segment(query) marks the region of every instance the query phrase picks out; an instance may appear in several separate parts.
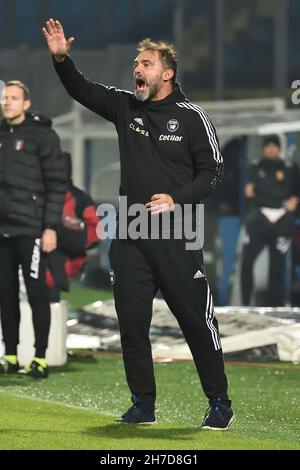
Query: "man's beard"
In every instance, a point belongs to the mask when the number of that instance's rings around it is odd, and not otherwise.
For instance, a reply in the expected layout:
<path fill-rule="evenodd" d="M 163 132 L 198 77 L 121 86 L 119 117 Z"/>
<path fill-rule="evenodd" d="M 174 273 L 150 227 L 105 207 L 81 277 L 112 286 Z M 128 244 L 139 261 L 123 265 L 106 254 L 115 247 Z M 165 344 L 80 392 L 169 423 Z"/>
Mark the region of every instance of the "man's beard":
<path fill-rule="evenodd" d="M 148 85 L 145 90 L 137 90 L 136 88 L 136 84 L 134 81 L 134 94 L 137 100 L 143 102 L 150 100 L 158 93 L 159 89 L 159 84 L 158 82 L 154 83 Z"/>

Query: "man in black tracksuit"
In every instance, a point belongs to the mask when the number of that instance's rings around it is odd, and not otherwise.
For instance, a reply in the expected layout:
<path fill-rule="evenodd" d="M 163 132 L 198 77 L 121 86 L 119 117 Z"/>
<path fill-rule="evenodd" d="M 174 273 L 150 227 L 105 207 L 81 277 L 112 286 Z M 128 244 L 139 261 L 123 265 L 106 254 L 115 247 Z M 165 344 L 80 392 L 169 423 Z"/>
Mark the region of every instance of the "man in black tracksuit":
<path fill-rule="evenodd" d="M 269 285 L 268 306 L 283 306 L 285 302 L 284 283 L 286 271 L 286 258 L 292 235 L 293 225 L 292 212 L 297 208 L 300 182 L 298 169 L 296 165 L 291 166 L 280 158 L 280 141 L 277 135 L 266 137 L 263 144 L 263 158 L 258 162 L 252 165 L 249 170 L 248 181 L 245 188 L 245 194 L 250 204 L 249 212 L 246 219 L 246 238 L 244 246 L 241 274 L 242 305 L 250 305 L 253 283 L 253 265 L 258 255 L 265 246 L 269 247 L 270 256 L 269 275 Z"/>
<path fill-rule="evenodd" d="M 222 160 L 214 127 L 202 109 L 190 103 L 185 97 L 176 81 L 176 60 L 172 47 L 164 43 L 154 43 L 147 39 L 140 43 L 139 53 L 134 62 L 134 82 L 135 90 L 133 94 L 88 81 L 76 68 L 67 53 L 74 38 L 66 41 L 61 24 L 50 19 L 43 30 L 59 77 L 70 95 L 83 105 L 114 123 L 118 132 L 121 164 L 121 178 L 120 195 L 127 196 L 128 206 L 139 203 L 146 207 L 151 217 L 173 209 L 175 204 L 197 204 L 213 190 L 222 177 Z M 203 425 L 204 429 L 228 429 L 234 418 L 227 392 L 227 380 L 225 374 L 217 322 L 213 315 L 213 301 L 204 272 L 201 251 L 197 250 L 191 251 L 185 250 L 185 239 L 146 238 L 124 239 L 113 239 L 110 255 L 114 279 L 114 295 L 120 328 L 124 362 L 128 384 L 132 393 L 133 406 L 120 418 L 123 423 L 150 423 L 155 421 L 154 410 L 156 391 L 149 335 L 153 298 L 159 288 L 171 310 L 176 317 L 191 349 L 204 391 L 209 400 L 211 407 Z"/>
<path fill-rule="evenodd" d="M 12 373 L 19 372 L 38 378 L 45 378 L 49 374 L 45 356 L 50 326 L 50 307 L 45 278 L 45 254 L 56 248 L 56 226 L 60 221 L 66 187 L 66 174 L 64 158 L 61 154 L 58 137 L 51 128 L 51 122 L 31 113 L 27 113 L 30 103 L 26 86 L 17 80 L 6 83 L 2 105 L 3 120 L 0 125 L 0 297 L 1 321 L 5 350 L 5 356 L 0 365 L 0 373 Z M 30 365 L 20 371 L 17 356 L 17 347 L 19 340 L 20 311 L 19 302 L 19 265 L 21 265 L 30 305 L 32 310 L 35 339 L 35 356 Z"/>

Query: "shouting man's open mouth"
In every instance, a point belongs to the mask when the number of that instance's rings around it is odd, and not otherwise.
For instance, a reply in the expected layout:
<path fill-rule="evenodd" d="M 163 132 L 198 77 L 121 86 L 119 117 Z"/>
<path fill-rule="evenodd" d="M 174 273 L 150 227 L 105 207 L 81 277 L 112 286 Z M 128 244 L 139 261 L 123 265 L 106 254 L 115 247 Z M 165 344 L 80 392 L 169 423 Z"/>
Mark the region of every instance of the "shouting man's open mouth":
<path fill-rule="evenodd" d="M 145 79 L 140 77 L 136 77 L 135 80 L 135 84 L 136 90 L 140 92 L 145 90 L 145 89 L 147 85 Z"/>
<path fill-rule="evenodd" d="M 149 87 L 144 77 L 140 76 L 135 76 L 134 78 L 135 94 L 136 98 L 141 101 L 146 101 L 144 100 L 148 99 Z"/>
<path fill-rule="evenodd" d="M 146 77 L 143 73 L 138 72 L 133 75 L 134 89 L 134 94 L 137 100 L 143 102 L 149 100 L 154 96 L 155 96 L 158 91 L 159 87 L 161 83 L 161 75 L 150 77 Z"/>

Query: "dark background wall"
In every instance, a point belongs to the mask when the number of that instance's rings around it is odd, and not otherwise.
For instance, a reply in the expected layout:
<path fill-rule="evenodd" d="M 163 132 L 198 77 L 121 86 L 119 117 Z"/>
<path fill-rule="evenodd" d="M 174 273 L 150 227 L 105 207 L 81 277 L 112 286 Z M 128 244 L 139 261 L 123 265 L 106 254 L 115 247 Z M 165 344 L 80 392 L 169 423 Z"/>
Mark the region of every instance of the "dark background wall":
<path fill-rule="evenodd" d="M 41 31 L 45 19 L 52 16 L 60 19 L 64 23 L 66 34 L 76 36 L 73 54 L 83 72 L 95 80 L 131 89 L 131 65 L 135 52 L 135 45 L 142 38 L 149 36 L 155 39 L 163 39 L 174 42 L 179 50 L 180 78 L 190 99 L 241 98 L 287 95 L 291 82 L 300 77 L 300 63 L 297 56 L 300 46 L 300 35 L 296 33 L 300 20 L 300 0 L 151 0 L 36 0 L 0 0 L 0 80 L 20 78 L 25 81 L 30 88 L 36 106 L 41 109 L 48 109 L 51 115 L 59 114 L 68 108 L 70 102 L 61 91 L 51 65 Z"/>

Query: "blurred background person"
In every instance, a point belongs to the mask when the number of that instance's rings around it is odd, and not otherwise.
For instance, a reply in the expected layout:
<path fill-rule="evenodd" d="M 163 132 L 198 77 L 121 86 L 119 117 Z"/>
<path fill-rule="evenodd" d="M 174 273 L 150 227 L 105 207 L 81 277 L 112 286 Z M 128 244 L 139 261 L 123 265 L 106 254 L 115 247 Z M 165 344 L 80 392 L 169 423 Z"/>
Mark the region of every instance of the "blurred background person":
<path fill-rule="evenodd" d="M 242 305 L 250 305 L 253 286 L 253 266 L 257 257 L 264 247 L 268 246 L 270 252 L 268 306 L 283 306 L 287 299 L 284 291 L 286 271 L 286 256 L 290 245 L 293 228 L 293 222 L 292 213 L 297 209 L 300 184 L 298 168 L 296 165 L 291 166 L 287 162 L 282 160 L 280 155 L 281 149 L 280 139 L 276 134 L 266 138 L 263 143 L 263 157 L 250 167 L 247 183 L 245 187 L 245 195 L 249 203 L 249 210 L 246 217 L 246 234 L 244 243 L 241 276 Z"/>
<path fill-rule="evenodd" d="M 72 178 L 72 168 L 71 153 L 64 151 L 67 169 L 67 192 L 65 196 L 61 223 L 57 226 L 57 249 L 48 255 L 47 285 L 50 290 L 50 302 L 60 302 L 60 290 L 69 291 L 69 280 L 75 276 L 82 273 L 88 259 L 87 250 L 95 246 L 99 241 L 96 231 L 98 225 L 98 233 L 99 233 L 100 219 L 97 215 L 95 205 L 89 194 L 74 186 Z"/>
<path fill-rule="evenodd" d="M 0 125 L 0 302 L 2 331 L 5 345 L 5 355 L 0 365 L 0 373 L 13 373 L 18 372 L 38 378 L 47 378 L 49 369 L 45 358 L 50 327 L 50 304 L 45 278 L 46 263 L 45 256 L 56 248 L 57 242 L 56 226 L 60 221 L 66 186 L 65 161 L 61 154 L 59 138 L 51 127 L 51 121 L 34 114 L 27 113 L 31 105 L 28 88 L 21 81 L 8 81 L 6 85 L 1 107 L 4 118 Z M 20 311 L 19 300 L 19 265 L 21 265 L 33 318 L 35 338 L 35 356 L 29 365 L 20 371 L 17 356 L 17 348 L 19 341 Z"/>

